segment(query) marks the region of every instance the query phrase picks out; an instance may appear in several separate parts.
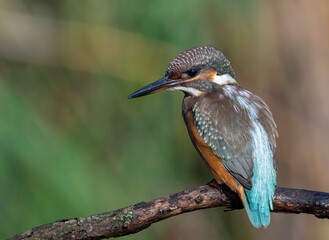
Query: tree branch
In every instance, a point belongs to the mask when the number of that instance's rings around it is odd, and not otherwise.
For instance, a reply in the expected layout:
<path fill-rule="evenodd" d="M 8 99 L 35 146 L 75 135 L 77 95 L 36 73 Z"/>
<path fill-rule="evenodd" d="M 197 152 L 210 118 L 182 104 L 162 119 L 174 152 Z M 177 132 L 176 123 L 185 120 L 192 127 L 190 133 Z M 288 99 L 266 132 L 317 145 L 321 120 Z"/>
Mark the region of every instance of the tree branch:
<path fill-rule="evenodd" d="M 129 206 L 115 211 L 78 218 L 67 219 L 61 220 L 34 228 L 11 238 L 11 240 L 26 239 L 98 239 L 122 236 L 138 232 L 148 227 L 154 223 L 173 216 L 187 212 L 208 208 L 223 206 L 228 207 L 224 210 L 231 210 L 243 208 L 239 197 L 224 185 L 218 185 L 217 188 L 207 185 L 190 189 L 148 202 L 144 202 Z M 274 212 L 299 213 L 305 213 L 312 214 L 319 218 L 329 218 L 329 193 L 311 191 L 298 189 L 282 188 L 277 188 L 274 198 Z"/>

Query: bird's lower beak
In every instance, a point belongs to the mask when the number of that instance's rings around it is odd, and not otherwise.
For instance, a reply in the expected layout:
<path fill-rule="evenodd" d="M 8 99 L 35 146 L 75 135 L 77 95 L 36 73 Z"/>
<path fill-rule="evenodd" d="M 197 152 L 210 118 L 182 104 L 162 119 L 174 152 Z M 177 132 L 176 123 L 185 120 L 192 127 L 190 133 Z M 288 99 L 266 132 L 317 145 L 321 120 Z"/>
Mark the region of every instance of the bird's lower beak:
<path fill-rule="evenodd" d="M 172 80 L 168 81 L 168 76 L 166 76 L 144 87 L 139 90 L 128 96 L 128 99 L 135 98 L 143 96 L 157 92 L 163 90 L 167 89 L 174 86 L 177 82 L 176 80 Z"/>

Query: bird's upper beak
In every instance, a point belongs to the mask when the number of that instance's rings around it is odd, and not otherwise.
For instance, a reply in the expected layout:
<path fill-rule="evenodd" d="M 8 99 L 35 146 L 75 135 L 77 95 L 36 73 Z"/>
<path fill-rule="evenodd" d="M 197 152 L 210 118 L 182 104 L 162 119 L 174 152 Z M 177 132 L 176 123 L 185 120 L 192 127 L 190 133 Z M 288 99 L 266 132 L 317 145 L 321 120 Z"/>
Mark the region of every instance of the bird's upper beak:
<path fill-rule="evenodd" d="M 139 90 L 128 96 L 128 99 L 135 98 L 143 96 L 157 92 L 163 90 L 170 88 L 176 85 L 178 82 L 177 80 L 173 80 L 168 78 L 168 76 L 166 76 L 144 87 Z"/>

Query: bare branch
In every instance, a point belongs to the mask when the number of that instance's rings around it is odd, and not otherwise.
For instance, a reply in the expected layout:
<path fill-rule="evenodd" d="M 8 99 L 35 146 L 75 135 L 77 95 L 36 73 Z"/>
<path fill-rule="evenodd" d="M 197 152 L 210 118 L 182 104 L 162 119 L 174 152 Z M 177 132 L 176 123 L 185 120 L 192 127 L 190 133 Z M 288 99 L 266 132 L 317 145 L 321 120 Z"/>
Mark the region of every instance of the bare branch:
<path fill-rule="evenodd" d="M 218 189 L 207 185 L 190 189 L 148 202 L 143 202 L 114 211 L 106 213 L 98 214 L 86 217 L 61 220 L 34 228 L 11 238 L 11 240 L 26 239 L 98 239 L 122 236 L 138 232 L 148 227 L 154 223 L 179 214 L 196 210 L 221 206 L 226 206 L 226 210 L 240 209 L 242 206 L 238 196 L 230 190 L 224 185 L 219 185 Z M 319 218 L 329 218 L 329 193 L 287 188 L 277 188 L 274 200 L 274 212 L 301 213 L 305 213 L 312 214 Z"/>

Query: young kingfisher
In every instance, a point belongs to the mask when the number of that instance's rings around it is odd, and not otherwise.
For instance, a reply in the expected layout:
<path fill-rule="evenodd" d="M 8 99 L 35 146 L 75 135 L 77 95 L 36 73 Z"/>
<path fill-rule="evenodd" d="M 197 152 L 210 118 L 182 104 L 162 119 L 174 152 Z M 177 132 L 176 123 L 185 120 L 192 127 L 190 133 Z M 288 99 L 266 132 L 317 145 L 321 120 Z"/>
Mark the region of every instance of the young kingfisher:
<path fill-rule="evenodd" d="M 270 109 L 261 98 L 239 86 L 235 78 L 235 74 L 229 60 L 218 50 L 210 46 L 201 46 L 186 50 L 177 56 L 169 65 L 163 78 L 148 85 L 132 94 L 127 98 L 136 98 L 163 90 L 182 90 L 185 94 L 182 106 L 182 113 L 189 135 L 194 146 L 209 168 L 218 183 L 224 182 L 230 189 L 238 194 L 246 210 L 251 222 L 256 228 L 269 226 L 270 220 L 270 210 L 273 210 L 273 200 L 276 184 L 276 172 L 277 168 L 275 154 L 277 132 L 275 123 Z"/>

